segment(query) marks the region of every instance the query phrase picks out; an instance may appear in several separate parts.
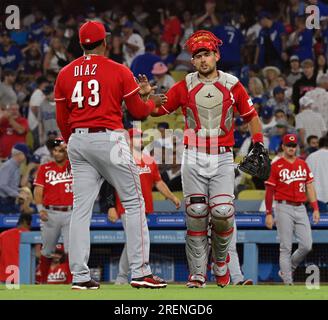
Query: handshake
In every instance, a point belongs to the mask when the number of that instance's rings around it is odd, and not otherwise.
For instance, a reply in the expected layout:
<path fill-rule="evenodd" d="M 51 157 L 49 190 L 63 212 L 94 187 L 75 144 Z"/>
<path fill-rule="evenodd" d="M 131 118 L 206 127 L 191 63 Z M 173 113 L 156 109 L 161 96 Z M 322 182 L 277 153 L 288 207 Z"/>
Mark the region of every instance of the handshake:
<path fill-rule="evenodd" d="M 140 96 L 144 99 L 149 99 L 153 100 L 156 106 L 157 107 L 161 106 L 167 102 L 167 96 L 163 94 L 153 94 L 155 91 L 157 87 L 150 84 L 146 75 L 141 75 L 139 74 L 138 78 L 138 82 L 140 90 L 139 92 Z"/>

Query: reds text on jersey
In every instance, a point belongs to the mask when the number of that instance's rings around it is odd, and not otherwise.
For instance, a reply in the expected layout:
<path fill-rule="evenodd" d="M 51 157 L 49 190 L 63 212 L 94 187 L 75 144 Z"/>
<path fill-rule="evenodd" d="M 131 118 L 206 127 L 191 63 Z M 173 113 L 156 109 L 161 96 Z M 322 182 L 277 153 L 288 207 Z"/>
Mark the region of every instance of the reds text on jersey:
<path fill-rule="evenodd" d="M 55 162 L 51 162 L 44 164 L 40 166 L 35 179 L 34 185 L 43 187 L 43 205 L 64 206 L 72 206 L 73 202 L 72 181 L 72 174 L 70 170 L 68 170 L 69 163 L 68 159 L 66 163 L 63 167 L 58 166 Z"/>
<path fill-rule="evenodd" d="M 307 200 L 306 191 L 306 185 L 314 181 L 312 172 L 310 170 L 307 164 L 304 160 L 298 158 L 292 163 L 289 162 L 283 157 L 278 160 L 272 164 L 271 173 L 270 178 L 264 183 L 275 187 L 275 200 L 285 200 L 295 202 L 304 202 Z"/>

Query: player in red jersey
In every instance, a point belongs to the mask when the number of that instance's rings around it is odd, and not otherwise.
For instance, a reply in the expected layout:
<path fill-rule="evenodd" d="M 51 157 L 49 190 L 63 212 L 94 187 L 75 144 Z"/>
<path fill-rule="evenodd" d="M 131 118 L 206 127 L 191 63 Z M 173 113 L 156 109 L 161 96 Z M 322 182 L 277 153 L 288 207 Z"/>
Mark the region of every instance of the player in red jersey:
<path fill-rule="evenodd" d="M 127 248 L 132 276 L 131 286 L 136 287 L 149 287 L 164 288 L 167 284 L 163 280 L 153 276 L 149 264 L 149 235 L 145 215 L 144 202 L 141 191 L 139 176 L 123 131 L 122 114 L 122 103 L 124 99 L 128 110 L 133 117 L 140 119 L 147 117 L 155 108 L 166 102 L 166 97 L 163 95 L 140 98 L 140 94 L 144 93 L 139 86 L 128 68 L 109 59 L 105 56 L 106 46 L 106 33 L 103 24 L 93 21 L 89 21 L 82 25 L 79 31 L 80 42 L 84 52 L 83 56 L 75 60 L 61 70 L 57 78 L 55 89 L 55 94 L 57 123 L 65 140 L 68 144 L 68 151 L 74 179 L 73 189 L 74 193 L 74 205 L 71 223 L 69 253 L 70 267 L 73 274 L 73 282 L 72 289 L 98 289 L 100 284 L 90 278 L 90 271 L 87 265 L 90 251 L 90 236 L 89 229 L 94 201 L 105 178 L 115 188 L 126 210 L 127 220 Z"/>
<path fill-rule="evenodd" d="M 68 252 L 69 238 L 69 230 L 73 204 L 72 181 L 72 177 L 66 149 L 66 145 L 62 138 L 57 138 L 54 142 L 54 146 L 52 153 L 54 161 L 43 164 L 39 168 L 34 183 L 35 187 L 34 192 L 35 201 L 40 215 L 41 223 L 42 247 L 40 261 L 40 273 L 41 271 L 40 283 L 47 283 L 48 272 L 52 259 L 52 255 L 54 252 L 60 236 L 62 235 L 66 252 Z"/>
<path fill-rule="evenodd" d="M 297 136 L 293 134 L 288 134 L 283 137 L 283 157 L 272 164 L 270 179 L 265 182 L 266 186 L 266 193 L 265 197 L 266 209 L 266 224 L 267 228 L 272 229 L 274 223 L 272 215 L 272 207 L 273 199 L 276 199 L 275 216 L 275 221 L 280 241 L 280 269 L 279 273 L 285 284 L 289 285 L 293 283 L 293 273 L 298 266 L 312 249 L 312 240 L 310 223 L 304 203 L 308 200 L 313 209 L 313 219 L 314 223 L 318 223 L 320 219 L 315 189 L 313 183 L 313 175 L 305 161 L 296 157 Z M 298 248 L 292 255 L 292 242 L 294 233 L 298 241 Z"/>
<path fill-rule="evenodd" d="M 238 79 L 234 76 L 216 69 L 216 65 L 220 58 L 219 47 L 223 42 L 208 31 L 200 30 L 191 35 L 187 42 L 186 47 L 193 57 L 191 61 L 197 72 L 188 74 L 185 79 L 175 84 L 167 93 L 168 101 L 162 106 L 155 109 L 152 115 L 157 116 L 168 114 L 181 107 L 185 118 L 185 135 L 184 139 L 185 149 L 182 162 L 182 173 L 183 189 L 186 206 L 186 221 L 187 225 L 186 250 L 190 274 L 187 286 L 192 289 L 206 286 L 206 279 L 208 252 L 207 230 L 209 222 L 209 214 L 211 215 L 212 231 L 212 249 L 215 262 L 214 269 L 217 285 L 221 287 L 227 286 L 230 282 L 230 276 L 227 264 L 229 245 L 231 241 L 234 229 L 234 171 L 232 147 L 234 146 L 234 113 L 238 113 L 249 126 L 255 148 L 260 154 L 265 153 L 261 123 L 252 102 L 245 89 Z"/>
<path fill-rule="evenodd" d="M 170 191 L 168 187 L 162 179 L 155 161 L 152 157 L 142 153 L 142 131 L 132 128 L 128 130 L 129 134 L 131 151 L 134 157 L 139 173 L 142 193 L 145 201 L 145 210 L 146 214 L 150 214 L 154 211 L 153 204 L 152 191 L 154 186 L 165 198 L 169 200 L 175 205 L 176 209 L 180 208 L 181 204 L 180 200 Z M 128 282 L 129 265 L 126 246 L 125 244 L 119 263 L 119 272 L 115 284 L 124 284 Z M 115 222 L 118 218 L 122 219 L 124 230 L 126 227 L 126 219 L 125 210 L 118 196 L 116 196 L 116 208 L 110 208 L 109 213 L 110 221 Z"/>

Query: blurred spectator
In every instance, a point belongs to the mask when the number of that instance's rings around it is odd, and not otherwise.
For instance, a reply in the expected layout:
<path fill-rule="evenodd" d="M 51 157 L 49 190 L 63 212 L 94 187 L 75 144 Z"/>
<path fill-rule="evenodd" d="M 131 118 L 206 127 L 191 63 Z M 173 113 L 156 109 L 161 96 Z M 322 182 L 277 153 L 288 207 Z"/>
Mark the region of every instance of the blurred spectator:
<path fill-rule="evenodd" d="M 28 130 L 28 124 L 27 120 L 20 115 L 19 108 L 19 104 L 10 104 L 0 115 L 0 159 L 6 159 L 10 154 L 13 146 L 18 143 L 26 143 L 26 137 Z"/>
<path fill-rule="evenodd" d="M 43 30 L 44 25 L 48 23 L 48 22 L 45 18 L 43 13 L 39 10 L 37 10 L 33 13 L 34 15 L 34 21 L 31 25 L 30 29 L 31 31 L 30 33 L 32 40 L 39 42 L 41 41 L 44 35 Z"/>
<path fill-rule="evenodd" d="M 28 165 L 23 167 L 25 169 L 21 170 L 22 174 L 21 179 L 21 187 L 26 187 L 31 190 L 34 190 L 34 185 L 33 183 L 36 176 L 37 171 L 40 165 L 41 158 L 37 155 L 32 155 L 34 156 L 30 156 L 29 160 Z"/>
<path fill-rule="evenodd" d="M 163 27 L 163 31 L 161 39 L 162 41 L 167 43 L 168 45 L 172 47 L 172 52 L 176 54 L 178 49 L 178 45 L 182 34 L 181 22 L 177 16 L 177 12 L 176 7 L 174 2 L 173 2 L 164 9 L 166 10 L 159 9 L 160 14 L 161 18 L 161 23 Z M 170 63 L 172 62 L 167 62 Z"/>
<path fill-rule="evenodd" d="M 29 148 L 24 144 L 16 144 L 12 149 L 11 155 L 12 157 L 3 164 L 0 168 L 0 213 L 13 213 L 17 211 L 17 207 L 15 203 L 17 198 L 19 194 L 20 176 L 20 165 L 25 162 L 29 154 Z"/>
<path fill-rule="evenodd" d="M 177 160 L 177 151 L 176 147 L 174 147 L 173 152 L 173 163 L 168 165 L 165 171 L 161 173 L 162 179 L 164 182 L 172 192 L 177 191 L 182 191 L 181 169 L 181 165 Z"/>
<path fill-rule="evenodd" d="M 249 137 L 250 135 L 248 128 L 248 124 L 244 122 L 242 118 L 240 117 L 239 117 L 235 119 L 235 126 L 234 137 L 235 143 L 234 148 L 239 149 L 242 145 L 245 139 Z"/>
<path fill-rule="evenodd" d="M 260 115 L 262 122 L 262 129 L 265 134 L 267 134 L 271 128 L 275 127 L 276 125 L 276 121 L 274 117 L 274 111 L 272 107 L 268 106 L 264 106 L 261 111 L 260 114 Z"/>
<path fill-rule="evenodd" d="M 262 67 L 267 66 L 275 66 L 281 68 L 283 64 L 283 58 L 285 59 L 283 52 L 285 49 L 285 30 L 284 25 L 280 22 L 272 20 L 271 13 L 262 11 L 259 16 L 259 20 L 262 28 L 259 35 L 258 40 L 258 44 L 256 50 L 254 63 L 258 64 Z"/>
<path fill-rule="evenodd" d="M 156 47 L 152 42 L 150 43 L 146 43 L 146 51 L 145 53 L 138 56 L 133 60 L 131 66 L 131 70 L 136 78 L 139 74 L 144 74 L 147 76 L 148 80 L 152 80 L 153 79 L 153 75 L 151 71 L 152 71 L 154 64 L 161 61 L 161 58 L 157 55 L 156 54 Z"/>
<path fill-rule="evenodd" d="M 14 86 L 16 79 L 16 75 L 14 71 L 10 70 L 4 70 L 3 73 L 3 82 L 0 82 L 0 108 L 3 108 L 8 106 L 6 105 L 17 103 L 17 96 L 13 86 Z"/>
<path fill-rule="evenodd" d="M 21 214 L 18 220 L 17 227 L 4 231 L 0 235 L 0 282 L 6 282 L 7 278 L 13 273 L 13 267 L 19 269 L 19 258 L 20 236 L 21 233 L 30 231 L 32 222 L 32 214 Z M 15 284 L 19 284 L 19 276 L 16 280 Z"/>
<path fill-rule="evenodd" d="M 54 29 L 51 24 L 47 21 L 43 26 L 43 33 L 42 38 L 40 42 L 40 47 L 42 55 L 44 56 L 50 49 L 52 37 L 54 34 Z"/>
<path fill-rule="evenodd" d="M 307 142 L 307 146 L 308 146 L 306 150 L 306 154 L 308 155 L 318 150 L 319 148 L 319 140 L 318 136 L 313 135 L 309 135 L 306 140 Z"/>
<path fill-rule="evenodd" d="M 36 213 L 36 208 L 34 205 L 32 208 L 33 200 L 33 195 L 29 187 L 22 187 L 20 190 L 20 192 L 16 201 L 17 201 L 17 205 L 19 206 L 19 212 L 22 214 L 31 214 Z"/>
<path fill-rule="evenodd" d="M 273 110 L 274 111 L 278 109 L 280 109 L 284 111 L 287 115 L 291 114 L 291 111 L 289 107 L 289 102 L 287 98 L 285 96 L 285 91 L 282 87 L 278 86 L 273 89 L 273 98 L 272 98 L 267 101 L 267 105 L 271 107 Z"/>
<path fill-rule="evenodd" d="M 195 19 L 194 24 L 197 30 L 202 29 L 209 30 L 219 24 L 219 21 L 216 15 L 216 1 L 214 0 L 206 0 L 204 5 L 204 9 L 205 13 L 203 13 Z"/>
<path fill-rule="evenodd" d="M 301 78 L 294 83 L 293 88 L 293 93 L 292 97 L 293 103 L 295 106 L 294 114 L 298 114 L 299 110 L 299 99 L 309 91 L 313 90 L 316 86 L 316 76 L 314 70 L 314 65 L 312 60 L 308 59 L 303 61 L 301 65 L 303 70 L 303 74 Z"/>
<path fill-rule="evenodd" d="M 168 74 L 167 75 L 168 69 L 168 67 L 162 62 L 158 62 L 153 65 L 153 68 L 151 72 L 154 78 L 154 84 L 157 86 L 156 93 L 166 93 L 175 83 L 174 79 Z"/>
<path fill-rule="evenodd" d="M 250 77 L 248 86 L 250 97 L 251 95 L 252 99 L 257 97 L 259 98 L 263 98 L 264 91 L 264 87 L 262 81 L 257 77 Z"/>
<path fill-rule="evenodd" d="M 328 135 L 320 138 L 319 143 L 319 150 L 311 154 L 307 157 L 306 161 L 314 176 L 314 184 L 317 196 L 319 207 L 320 212 L 328 212 Z"/>
<path fill-rule="evenodd" d="M 321 54 L 316 57 L 315 72 L 315 73 L 317 76 L 316 80 L 318 84 L 318 82 L 319 78 L 323 75 L 328 75 L 327 71 L 328 67 L 326 58 L 324 54 Z"/>
<path fill-rule="evenodd" d="M 300 99 L 299 103 L 300 107 L 300 113 L 296 115 L 295 120 L 296 124 L 295 126 L 298 131 L 301 145 L 305 146 L 307 138 L 311 135 L 314 135 L 320 137 L 324 135 L 327 131 L 326 125 L 323 119 L 319 113 L 314 112 L 311 108 L 314 104 L 313 100 L 305 96 Z"/>
<path fill-rule="evenodd" d="M 51 39 L 50 46 L 48 51 L 45 56 L 43 64 L 43 68 L 44 72 L 48 71 L 49 70 L 53 71 L 57 73 L 65 66 L 69 63 L 67 52 L 60 38 L 56 36 Z"/>
<path fill-rule="evenodd" d="M 54 87 L 53 85 L 49 85 L 43 89 L 43 94 L 44 92 L 45 97 L 44 101 L 43 101 L 40 106 L 40 110 L 41 116 L 40 114 L 41 128 L 41 135 L 40 140 L 42 145 L 46 141 L 47 135 L 48 132 L 59 131 L 56 120 L 56 111 L 54 99 Z"/>
<path fill-rule="evenodd" d="M 130 67 L 133 60 L 139 55 L 144 54 L 145 51 L 144 42 L 142 38 L 139 34 L 133 32 L 133 24 L 131 21 L 127 21 L 123 26 L 123 55 L 125 64 L 129 67 Z"/>
<path fill-rule="evenodd" d="M 273 95 L 273 89 L 278 86 L 278 77 L 280 76 L 281 72 L 277 67 L 273 66 L 266 66 L 262 71 L 264 78 L 265 88 L 267 93 L 271 98 Z"/>
<path fill-rule="evenodd" d="M 244 45 L 244 37 L 239 29 L 232 25 L 232 18 L 229 14 L 224 17 L 223 23 L 213 28 L 213 32 L 217 37 L 223 41 L 223 44 L 220 48 L 220 54 L 221 58 L 219 62 L 219 66 L 223 71 L 231 73 L 238 77 L 239 77 L 242 64 L 241 55 L 242 46 Z"/>
<path fill-rule="evenodd" d="M 277 153 L 282 142 L 282 138 L 285 134 L 289 133 L 288 130 L 288 122 L 285 120 L 278 120 L 276 124 L 276 130 L 275 134 L 270 137 L 269 148 L 268 148 L 270 153 Z"/>
<path fill-rule="evenodd" d="M 20 48 L 15 45 L 13 45 L 8 31 L 3 31 L 1 36 L 0 57 L 0 66 L 3 70 L 5 69 L 9 69 L 14 71 L 18 71 L 22 65 L 23 61 L 23 58 L 21 53 Z"/>
<path fill-rule="evenodd" d="M 296 28 L 293 33 L 289 35 L 287 45 L 289 47 L 291 55 L 297 55 L 301 61 L 308 59 L 313 59 L 313 47 L 312 49 L 313 41 L 313 30 L 306 28 L 305 20 L 305 16 L 297 16 L 295 22 Z"/>
<path fill-rule="evenodd" d="M 161 42 L 159 51 L 161 60 L 168 68 L 170 71 L 173 67 L 175 62 L 176 57 L 171 53 L 170 52 L 170 45 L 166 42 Z"/>
<path fill-rule="evenodd" d="M 29 110 L 28 117 L 29 127 L 32 133 L 33 137 L 33 150 L 37 149 L 40 145 L 40 122 L 41 116 L 40 107 L 43 102 L 45 98 L 43 91 L 49 84 L 48 80 L 42 76 L 36 80 L 37 88 L 33 92 L 30 99 L 29 104 Z"/>
<path fill-rule="evenodd" d="M 33 154 L 35 156 L 41 157 L 40 158 L 40 164 L 45 164 L 43 163 L 49 162 L 54 160 L 52 157 L 52 150 L 54 147 L 54 141 L 57 137 L 58 135 L 57 131 L 50 131 L 48 132 L 47 133 L 47 140 L 45 144 L 37 149 Z"/>
<path fill-rule="evenodd" d="M 124 62 L 123 51 L 123 46 L 122 39 L 120 36 L 114 35 L 113 36 L 111 39 L 111 45 L 110 49 L 109 58 L 113 60 L 118 63 L 122 63 L 121 64 Z"/>
<path fill-rule="evenodd" d="M 24 72 L 28 74 L 35 75 L 40 75 L 42 71 L 42 55 L 39 44 L 36 42 L 30 42 L 23 50 L 22 48 L 22 53 L 24 57 Z"/>
<path fill-rule="evenodd" d="M 145 11 L 143 5 L 139 3 L 136 3 L 133 7 L 132 15 L 135 21 L 134 25 L 135 29 L 139 32 L 142 37 L 143 37 L 148 34 L 148 31 L 146 27 L 145 26 L 145 22 L 148 17 L 149 17 L 149 13 Z"/>
<path fill-rule="evenodd" d="M 179 71 L 191 72 L 193 70 L 193 66 L 191 62 L 191 58 L 192 58 L 191 54 L 187 51 L 186 50 L 182 50 L 178 56 L 176 57 L 174 70 Z"/>
<path fill-rule="evenodd" d="M 289 60 L 290 62 L 290 72 L 287 77 L 287 82 L 288 86 L 293 86 L 295 82 L 301 78 L 302 76 L 302 71 L 300 67 L 300 62 L 298 56 L 294 55 L 292 56 L 291 56 Z"/>
<path fill-rule="evenodd" d="M 317 83 L 318 83 L 318 87 L 317 87 L 310 91 L 305 94 L 305 96 L 311 99 L 315 102 L 313 106 L 312 105 L 312 110 L 319 113 L 324 120 L 327 128 L 328 128 L 328 91 L 328 75 L 324 74 L 325 75 L 320 76 Z"/>
<path fill-rule="evenodd" d="M 191 12 L 187 10 L 188 11 L 184 11 L 182 17 L 182 26 L 181 24 L 182 30 L 182 36 L 180 40 L 180 47 L 183 49 L 186 42 L 189 37 L 194 33 L 195 29 L 195 27 L 193 21 Z"/>

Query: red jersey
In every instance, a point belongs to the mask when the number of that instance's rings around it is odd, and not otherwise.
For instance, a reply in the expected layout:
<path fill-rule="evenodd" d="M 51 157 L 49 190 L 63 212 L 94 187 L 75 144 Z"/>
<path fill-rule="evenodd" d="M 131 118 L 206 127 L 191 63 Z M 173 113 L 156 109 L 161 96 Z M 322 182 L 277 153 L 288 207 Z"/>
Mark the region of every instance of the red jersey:
<path fill-rule="evenodd" d="M 28 229 L 20 228 L 15 228 L 5 231 L 0 234 L 0 281 L 5 282 L 10 274 L 6 274 L 6 267 L 13 265 L 19 267 L 19 254 L 20 236 L 21 232 L 28 232 Z"/>
<path fill-rule="evenodd" d="M 34 185 L 43 187 L 43 205 L 64 206 L 73 206 L 72 178 L 72 174 L 70 170 L 68 170 L 69 163 L 68 159 L 63 167 L 58 166 L 55 161 L 41 165 L 38 170 L 37 175 L 34 182 Z"/>
<path fill-rule="evenodd" d="M 70 284 L 72 281 L 72 275 L 70 271 L 69 266 L 67 262 L 65 262 L 54 266 L 50 266 L 48 274 L 47 283 L 48 284 Z M 41 276 L 40 265 L 38 265 L 36 271 L 36 278 L 35 276 L 36 283 L 40 283 L 41 281 Z"/>
<path fill-rule="evenodd" d="M 181 106 L 185 119 L 185 132 L 184 143 L 193 146 L 209 146 L 213 147 L 218 146 L 234 146 L 234 113 L 238 112 L 245 122 L 249 122 L 257 113 L 253 106 L 252 101 L 245 89 L 236 77 L 223 72 L 219 70 L 219 77 L 210 82 L 206 82 L 199 79 L 197 72 L 188 74 L 185 79 L 175 84 L 166 94 L 168 98 L 167 103 L 159 108 L 158 115 L 162 115 L 171 113 Z M 203 130 L 215 132 L 209 136 L 202 134 Z"/>
<path fill-rule="evenodd" d="M 114 130 L 124 128 L 122 122 L 122 105 L 123 99 L 126 101 L 128 110 L 136 118 L 142 118 L 148 116 L 155 106 L 153 101 L 144 102 L 140 99 L 134 103 L 128 104 L 127 99 L 137 94 L 140 89 L 131 71 L 125 66 L 117 63 L 101 55 L 86 55 L 75 60 L 61 70 L 56 80 L 55 93 L 57 123 L 66 142 L 73 128 L 88 128 L 103 127 Z"/>
<path fill-rule="evenodd" d="M 162 37 L 162 40 L 166 42 L 171 45 L 173 45 L 175 41 L 175 39 L 177 35 L 180 36 L 182 32 L 181 24 L 179 19 L 176 17 L 175 17 L 171 19 L 166 19 L 164 23 L 164 29 Z"/>
<path fill-rule="evenodd" d="M 17 143 L 26 143 L 26 137 L 28 130 L 28 120 L 22 117 L 18 117 L 20 118 L 15 119 L 16 122 L 25 128 L 25 132 L 22 134 L 20 134 L 14 130 L 7 119 L 0 119 L 0 157 L 2 158 L 6 158 L 11 154 L 11 150 L 13 146 Z"/>
<path fill-rule="evenodd" d="M 152 157 L 146 155 L 142 155 L 141 161 L 136 161 L 139 173 L 142 193 L 144 198 L 145 204 L 145 209 L 146 213 L 151 213 L 154 211 L 153 206 L 152 192 L 153 186 L 156 182 L 161 181 L 161 177 L 159 172 L 158 167 L 155 161 Z M 125 210 L 120 201 L 119 197 L 116 194 L 116 208 L 119 215 L 124 214 Z"/>
<path fill-rule="evenodd" d="M 306 185 L 314 181 L 313 175 L 306 162 L 298 157 L 293 163 L 289 162 L 283 157 L 278 160 L 272 164 L 270 178 L 264 183 L 274 187 L 275 196 L 275 200 L 283 200 L 295 202 L 303 202 L 307 201 L 306 190 Z"/>

